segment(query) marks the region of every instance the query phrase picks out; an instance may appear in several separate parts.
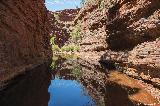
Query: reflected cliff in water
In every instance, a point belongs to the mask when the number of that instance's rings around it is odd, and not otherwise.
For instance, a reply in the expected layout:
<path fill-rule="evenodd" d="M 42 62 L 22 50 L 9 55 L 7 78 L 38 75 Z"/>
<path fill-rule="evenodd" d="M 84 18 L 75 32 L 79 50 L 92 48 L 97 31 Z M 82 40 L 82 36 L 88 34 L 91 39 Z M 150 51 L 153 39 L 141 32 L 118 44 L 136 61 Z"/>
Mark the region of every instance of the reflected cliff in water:
<path fill-rule="evenodd" d="M 12 83 L 8 88 L 3 91 L 0 92 L 0 106 L 48 106 L 48 103 L 50 96 L 48 92 L 48 86 L 50 85 L 51 75 L 49 71 L 48 65 L 44 65 L 46 64 L 39 66 L 36 68 L 30 71 L 29 71 L 24 75 L 19 76 L 15 79 L 13 79 Z"/>
<path fill-rule="evenodd" d="M 29 71 L 24 75 L 18 77 L 18 78 L 14 79 L 12 84 L 7 89 L 0 93 L 0 106 L 136 106 L 139 104 L 142 106 L 146 106 L 142 103 L 139 103 L 135 97 L 132 101 L 131 98 L 140 94 L 138 98 L 144 95 L 138 92 L 143 92 L 142 89 L 135 87 L 130 86 L 126 83 L 133 85 L 135 81 L 119 72 L 112 72 L 106 76 L 102 67 L 91 63 L 86 60 L 81 59 L 76 56 L 72 55 L 64 55 L 62 56 L 53 56 L 53 60 L 51 65 L 52 69 L 47 66 L 49 65 L 39 65 L 36 69 Z M 144 103 L 147 101 L 144 99 Z M 147 95 L 146 91 L 144 94 Z"/>
<path fill-rule="evenodd" d="M 55 56 L 53 57 L 52 68 L 53 68 L 52 75 L 53 79 L 51 81 L 51 85 L 50 85 L 48 90 L 50 94 L 50 100 L 48 104 L 48 106 L 96 106 L 95 102 L 85 89 L 85 88 L 80 82 L 80 80 L 79 80 L 82 74 L 81 67 L 79 64 L 73 63 L 77 61 L 77 57 L 75 56 L 69 55 L 65 55 L 67 56 Z"/>
<path fill-rule="evenodd" d="M 101 69 L 98 69 L 93 65 L 86 62 L 86 61 L 79 58 L 75 55 L 61 55 L 63 56 L 58 55 L 53 57 L 53 60 L 51 65 L 52 69 L 52 77 L 53 79 L 49 88 L 50 97 L 49 106 L 105 106 L 105 92 L 104 94 L 105 89 L 104 82 L 105 78 L 105 74 L 102 74 L 97 71 Z"/>

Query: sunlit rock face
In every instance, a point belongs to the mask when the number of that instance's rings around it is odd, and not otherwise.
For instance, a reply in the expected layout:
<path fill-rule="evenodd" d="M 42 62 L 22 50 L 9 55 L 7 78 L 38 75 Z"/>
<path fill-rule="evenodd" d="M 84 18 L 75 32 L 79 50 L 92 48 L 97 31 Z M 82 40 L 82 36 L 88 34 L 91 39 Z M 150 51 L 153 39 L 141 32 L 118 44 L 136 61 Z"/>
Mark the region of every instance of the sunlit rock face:
<path fill-rule="evenodd" d="M 95 35 L 99 36 L 99 37 L 101 43 L 105 42 L 105 41 L 101 40 L 101 38 L 107 40 L 106 41 L 106 46 L 109 48 L 113 50 L 123 50 L 127 49 L 131 50 L 135 46 L 146 41 L 150 41 L 155 40 L 160 34 L 160 30 L 159 32 L 160 26 L 160 1 L 158 0 L 97 0 L 93 1 L 88 1 L 80 11 L 78 15 L 75 20 L 75 24 L 77 23 L 81 25 L 81 26 L 83 30 L 85 38 L 86 37 L 90 35 L 97 36 Z M 102 36 L 106 36 L 104 37 L 102 38 Z"/>
<path fill-rule="evenodd" d="M 130 53 L 130 57 L 129 55 L 128 61 L 133 64 L 134 64 L 135 68 L 140 71 L 144 72 L 147 76 L 148 73 L 150 75 L 149 79 L 151 77 L 160 78 L 160 70 L 159 72 L 160 66 L 160 41 L 158 38 L 157 40 L 153 42 L 149 42 L 141 43 L 143 44 L 136 46 Z M 157 82 L 159 82 L 160 80 Z"/>
<path fill-rule="evenodd" d="M 138 77 L 141 75 L 148 75 L 149 72 L 151 76 L 147 76 L 147 80 L 152 78 L 160 78 L 159 69 L 159 44 L 159 40 L 155 40 L 160 36 L 160 0 L 94 0 L 88 1 L 81 9 L 74 21 L 75 26 L 77 23 L 81 27 L 82 35 L 83 33 L 81 44 L 81 51 L 91 51 L 96 52 L 103 51 L 107 52 L 101 57 L 102 62 L 107 62 L 106 64 L 112 63 L 116 63 L 121 64 L 122 67 L 127 67 L 131 68 L 139 70 L 135 72 Z M 158 81 L 159 83 L 159 80 L 155 79 Z"/>
<path fill-rule="evenodd" d="M 74 19 L 77 15 L 80 9 L 79 8 L 77 9 L 67 9 L 59 11 L 54 12 L 59 15 L 59 20 L 64 22 L 69 21 L 73 21 Z"/>
<path fill-rule="evenodd" d="M 0 3 L 0 55 L 0 81 L 6 80 L 16 75 L 22 71 L 24 71 L 27 66 L 28 68 L 27 64 L 29 67 L 33 67 L 32 63 L 33 64 L 35 65 L 43 62 L 47 60 L 51 57 L 51 49 L 49 43 L 49 33 L 48 14 L 47 9 L 46 9 L 44 4 L 44 0 L 39 0 L 35 1 L 31 0 L 1 0 Z"/>
<path fill-rule="evenodd" d="M 148 42 L 142 43 L 142 44 L 135 47 L 130 53 L 129 61 L 131 61 L 135 64 L 145 64 L 152 67 L 160 67 L 160 41 L 158 38 L 156 41 L 152 42 Z"/>

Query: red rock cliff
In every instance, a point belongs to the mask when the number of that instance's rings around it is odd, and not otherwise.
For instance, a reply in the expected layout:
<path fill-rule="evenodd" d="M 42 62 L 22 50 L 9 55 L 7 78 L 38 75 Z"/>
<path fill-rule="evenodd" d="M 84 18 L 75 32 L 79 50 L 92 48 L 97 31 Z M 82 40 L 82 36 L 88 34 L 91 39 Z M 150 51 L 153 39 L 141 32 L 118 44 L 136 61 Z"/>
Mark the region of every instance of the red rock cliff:
<path fill-rule="evenodd" d="M 67 9 L 59 11 L 54 12 L 57 14 L 58 14 L 60 22 L 61 21 L 65 21 L 63 22 L 68 21 L 73 21 L 76 16 L 78 13 L 80 9 L 79 8 L 77 9 Z"/>
<path fill-rule="evenodd" d="M 44 5 L 44 0 L 1 0 L 0 3 L 0 81 L 6 80 L 7 79 L 16 75 L 29 66 L 28 65 L 33 68 L 33 65 L 39 64 L 39 62 L 43 62 L 47 60 L 51 57 L 51 51 L 49 43 L 49 31 L 47 15 L 47 11 Z"/>
<path fill-rule="evenodd" d="M 63 10 L 54 12 L 50 12 L 50 19 L 51 27 L 52 31 L 51 36 L 55 36 L 55 44 L 56 44 L 60 47 L 62 47 L 68 40 L 70 36 L 70 32 L 74 18 L 75 18 L 79 11 L 79 9 L 67 9 Z"/>
<path fill-rule="evenodd" d="M 79 23 L 84 30 L 82 30 L 86 36 L 91 35 L 96 35 L 96 33 L 102 32 L 98 35 L 105 35 L 106 37 L 106 45 L 107 47 L 113 50 L 120 50 L 131 49 L 138 44 L 142 43 L 146 41 L 152 41 L 156 39 L 160 34 L 160 1 L 158 0 L 93 0 L 88 0 L 88 1 L 80 11 L 78 16 L 76 17 L 75 22 L 77 24 L 79 20 Z"/>
<path fill-rule="evenodd" d="M 135 68 L 140 74 L 135 74 L 139 77 L 142 74 L 148 75 L 150 72 L 150 77 L 155 78 L 160 78 L 159 68 L 160 66 L 160 54 L 159 49 L 160 41 L 159 37 L 160 37 L 160 0 L 89 0 L 83 7 L 80 11 L 74 22 L 80 25 L 82 29 L 83 37 L 81 44 L 84 51 L 92 50 L 93 52 L 98 50 L 97 48 L 102 51 L 106 49 L 106 54 L 101 57 L 105 59 L 104 60 L 117 62 L 122 63 L 131 63 L 126 66 L 128 67 Z"/>

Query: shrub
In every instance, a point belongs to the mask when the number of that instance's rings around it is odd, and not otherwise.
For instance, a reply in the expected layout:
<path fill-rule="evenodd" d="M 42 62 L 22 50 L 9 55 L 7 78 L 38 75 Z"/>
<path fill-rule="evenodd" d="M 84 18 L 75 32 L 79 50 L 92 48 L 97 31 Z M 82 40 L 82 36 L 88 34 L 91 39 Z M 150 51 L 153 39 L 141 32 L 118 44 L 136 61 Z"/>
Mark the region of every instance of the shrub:
<path fill-rule="evenodd" d="M 85 4 L 86 0 L 81 0 L 81 5 L 83 6 Z"/>
<path fill-rule="evenodd" d="M 74 66 L 71 72 L 73 76 L 77 78 L 78 79 L 80 79 L 82 75 L 82 70 L 80 66 Z"/>
<path fill-rule="evenodd" d="M 59 58 L 57 56 L 53 56 L 51 65 L 50 66 L 50 67 L 53 71 L 56 67 L 58 65 L 56 63 L 58 62 L 56 62 Z"/>
<path fill-rule="evenodd" d="M 61 49 L 61 51 L 64 51 L 62 52 L 67 51 L 65 52 L 73 51 L 71 52 L 78 51 L 80 49 L 79 46 L 73 45 L 64 45 Z"/>
<path fill-rule="evenodd" d="M 50 42 L 51 45 L 55 45 L 55 37 L 53 37 L 55 36 L 51 37 Z"/>
<path fill-rule="evenodd" d="M 77 55 L 73 54 L 64 54 L 60 56 L 63 58 L 69 60 L 75 60 L 79 57 Z"/>
<path fill-rule="evenodd" d="M 50 43 L 52 47 L 52 51 L 55 52 L 60 52 L 63 51 L 61 52 L 67 51 L 65 52 L 73 51 L 71 52 L 78 51 L 79 51 L 80 47 L 76 45 L 73 44 L 65 45 L 61 48 L 59 48 L 59 46 L 55 44 L 55 37 L 54 36 L 50 39 Z"/>
<path fill-rule="evenodd" d="M 81 38 L 81 29 L 79 25 L 76 25 L 74 29 L 73 30 L 70 35 L 72 39 L 73 40 L 77 41 L 78 40 Z"/>
<path fill-rule="evenodd" d="M 59 15 L 55 13 L 54 12 L 54 16 L 57 21 L 60 19 Z"/>
<path fill-rule="evenodd" d="M 58 52 L 62 51 L 61 50 L 58 45 L 52 45 L 52 51 Z"/>
<path fill-rule="evenodd" d="M 105 0 L 100 0 L 99 7 L 100 9 L 104 9 L 105 7 Z"/>

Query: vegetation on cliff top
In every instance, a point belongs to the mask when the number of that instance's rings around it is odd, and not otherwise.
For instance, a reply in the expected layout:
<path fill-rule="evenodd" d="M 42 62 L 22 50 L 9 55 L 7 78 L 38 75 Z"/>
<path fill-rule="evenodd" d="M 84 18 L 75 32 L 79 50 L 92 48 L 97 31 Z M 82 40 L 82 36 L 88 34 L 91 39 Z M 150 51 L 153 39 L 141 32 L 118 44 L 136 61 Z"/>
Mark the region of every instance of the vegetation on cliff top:
<path fill-rule="evenodd" d="M 71 44 L 65 45 L 64 46 L 60 48 L 59 46 L 55 44 L 55 37 L 54 36 L 50 39 L 50 43 L 52 47 L 52 51 L 55 52 L 73 52 L 81 50 L 80 49 L 80 47 L 79 46 L 75 44 Z"/>

